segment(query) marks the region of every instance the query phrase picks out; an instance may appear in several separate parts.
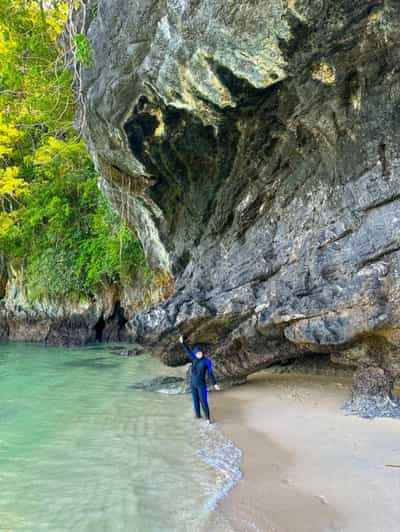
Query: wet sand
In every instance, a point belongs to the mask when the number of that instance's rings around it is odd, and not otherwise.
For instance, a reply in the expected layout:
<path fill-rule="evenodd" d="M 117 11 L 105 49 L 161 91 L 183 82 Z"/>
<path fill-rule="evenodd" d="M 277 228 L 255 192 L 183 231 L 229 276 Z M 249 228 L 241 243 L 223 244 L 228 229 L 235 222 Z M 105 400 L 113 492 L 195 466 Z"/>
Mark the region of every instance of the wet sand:
<path fill-rule="evenodd" d="M 400 465 L 400 420 L 384 419 L 367 420 L 347 415 L 340 408 L 349 395 L 350 380 L 341 378 L 312 376 L 272 375 L 265 371 L 252 376 L 247 384 L 211 395 L 210 400 L 217 423 L 225 433 L 243 451 L 242 478 L 220 505 L 208 525 L 209 531 L 316 532 L 400 532 L 400 468 L 387 467 L 387 464 Z"/>

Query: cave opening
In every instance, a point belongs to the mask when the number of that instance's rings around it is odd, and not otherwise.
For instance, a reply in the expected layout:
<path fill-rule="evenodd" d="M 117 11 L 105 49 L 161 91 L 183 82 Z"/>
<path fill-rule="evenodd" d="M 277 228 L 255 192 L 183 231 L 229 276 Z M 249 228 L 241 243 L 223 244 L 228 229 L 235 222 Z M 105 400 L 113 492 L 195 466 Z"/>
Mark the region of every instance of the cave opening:
<path fill-rule="evenodd" d="M 121 305 L 120 301 L 116 301 L 111 315 L 105 319 L 103 313 L 93 327 L 95 334 L 95 341 L 100 342 L 115 341 L 119 341 L 123 340 L 123 331 L 128 320 L 125 316 L 124 311 Z"/>
<path fill-rule="evenodd" d="M 268 106 L 270 110 L 277 102 L 272 99 L 278 92 L 283 80 L 279 80 L 279 74 L 271 71 L 270 76 L 274 83 L 266 87 L 255 87 L 247 80 L 236 75 L 227 67 L 209 58 L 208 61 L 216 76 L 219 80 L 228 90 L 235 100 L 237 104 L 245 109 L 249 107 L 256 109 L 263 103 L 268 100 Z"/>
<path fill-rule="evenodd" d="M 143 153 L 143 144 L 145 140 L 151 137 L 159 125 L 159 121 L 156 116 L 146 112 L 143 112 L 135 115 L 123 125 L 127 135 L 129 144 L 132 152 L 138 160 L 141 160 Z"/>
<path fill-rule="evenodd" d="M 103 337 L 103 333 L 105 328 L 105 322 L 103 314 L 102 314 L 98 320 L 94 327 L 95 335 L 95 339 L 97 342 L 101 342 Z"/>
<path fill-rule="evenodd" d="M 111 322 L 115 322 L 117 326 L 117 340 L 121 340 L 122 339 L 121 334 L 125 326 L 128 321 L 126 317 L 125 316 L 124 311 L 119 300 L 115 302 L 115 304 L 113 312 L 109 320 Z"/>
<path fill-rule="evenodd" d="M 177 108 L 172 106 L 173 105 L 168 105 L 165 110 L 164 115 L 164 121 L 166 125 L 172 127 L 170 128 L 175 128 L 179 125 L 180 121 L 184 118 L 184 114 L 183 110 Z"/>
<path fill-rule="evenodd" d="M 277 373 L 301 373 L 307 375 L 323 375 L 346 376 L 353 376 L 356 366 L 341 364 L 332 359 L 330 353 L 321 353 L 307 352 L 274 362 L 270 367 L 275 369 Z"/>

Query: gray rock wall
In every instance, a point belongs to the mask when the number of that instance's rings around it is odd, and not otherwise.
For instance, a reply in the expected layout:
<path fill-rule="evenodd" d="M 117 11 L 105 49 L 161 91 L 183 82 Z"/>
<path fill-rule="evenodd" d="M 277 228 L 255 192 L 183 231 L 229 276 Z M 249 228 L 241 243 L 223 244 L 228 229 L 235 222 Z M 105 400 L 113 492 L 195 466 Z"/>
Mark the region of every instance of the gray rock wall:
<path fill-rule="evenodd" d="M 153 304 L 163 299 L 165 287 L 160 284 L 156 285 L 155 280 L 145 280 L 138 271 L 136 279 L 132 279 L 130 284 L 114 284 L 106 286 L 91 297 L 78 299 L 70 297 L 56 298 L 33 298 L 27 289 L 27 283 L 21 271 L 9 267 L 7 273 L 4 272 L 3 287 L 0 293 L 0 340 L 7 340 L 44 343 L 51 345 L 81 345 L 97 341 L 125 341 L 132 338 L 126 326 L 128 318 L 134 316 L 146 303 Z"/>
<path fill-rule="evenodd" d="M 390 383 L 400 375 L 400 210 L 400 46 L 400 4 L 394 0 L 256 0 L 239 2 L 235 0 L 99 0 L 87 21 L 87 34 L 94 51 L 95 66 L 81 70 L 85 138 L 101 177 L 101 185 L 112 205 L 136 227 L 152 265 L 175 275 L 176 293 L 161 305 L 133 319 L 129 325 L 133 337 L 156 344 L 165 362 L 178 365 L 183 359 L 176 342 L 179 331 L 204 344 L 212 355 L 218 377 L 237 379 L 274 362 L 309 352 L 328 352 L 336 362 L 358 367 L 356 391 L 362 390 L 363 378 L 371 368 L 381 368 Z"/>

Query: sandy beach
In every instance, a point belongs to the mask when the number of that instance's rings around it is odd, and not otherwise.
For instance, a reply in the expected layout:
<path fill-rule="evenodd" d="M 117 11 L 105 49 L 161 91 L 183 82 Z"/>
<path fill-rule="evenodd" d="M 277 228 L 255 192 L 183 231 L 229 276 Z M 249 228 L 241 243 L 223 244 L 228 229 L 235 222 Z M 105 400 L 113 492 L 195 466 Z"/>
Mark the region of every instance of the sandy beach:
<path fill-rule="evenodd" d="M 349 395 L 350 379 L 327 376 L 275 375 L 265 371 L 252 376 L 246 384 L 212 395 L 211 402 L 215 418 L 226 434 L 243 451 L 242 478 L 226 498 L 222 501 L 208 526 L 208 530 L 225 531 L 306 532 L 398 532 L 400 528 L 400 469 L 389 465 L 400 465 L 400 420 L 386 419 L 367 420 L 345 415 L 341 407 Z"/>

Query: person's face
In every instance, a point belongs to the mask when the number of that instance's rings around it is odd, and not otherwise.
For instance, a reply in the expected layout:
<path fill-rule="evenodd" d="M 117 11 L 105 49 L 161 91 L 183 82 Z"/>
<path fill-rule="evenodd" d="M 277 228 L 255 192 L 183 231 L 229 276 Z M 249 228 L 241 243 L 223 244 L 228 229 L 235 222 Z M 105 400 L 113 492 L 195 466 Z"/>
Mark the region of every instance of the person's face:
<path fill-rule="evenodd" d="M 198 351 L 197 353 L 196 351 L 196 357 L 197 359 L 201 359 L 203 357 L 203 353 L 202 351 Z"/>

